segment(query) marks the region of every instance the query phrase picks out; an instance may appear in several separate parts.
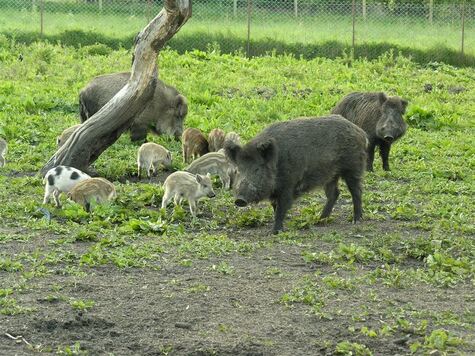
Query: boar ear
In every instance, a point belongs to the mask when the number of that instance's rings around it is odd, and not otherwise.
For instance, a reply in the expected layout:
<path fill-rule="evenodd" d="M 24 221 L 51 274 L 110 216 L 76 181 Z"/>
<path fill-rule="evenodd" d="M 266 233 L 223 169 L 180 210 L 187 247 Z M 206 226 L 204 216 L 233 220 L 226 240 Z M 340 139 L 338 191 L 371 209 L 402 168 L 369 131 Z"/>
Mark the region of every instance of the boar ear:
<path fill-rule="evenodd" d="M 177 95 L 175 100 L 175 105 L 177 112 L 177 113 L 180 117 L 184 117 L 186 116 L 188 111 L 188 107 L 186 98 L 182 95 Z"/>
<path fill-rule="evenodd" d="M 241 146 L 240 146 L 235 143 L 231 141 L 227 141 L 226 140 L 224 149 L 225 151 L 225 156 L 232 162 L 236 163 L 237 154 L 238 154 L 241 149 Z"/>
<path fill-rule="evenodd" d="M 404 99 L 401 99 L 402 113 L 405 113 L 406 109 L 408 105 L 408 101 Z"/>
<path fill-rule="evenodd" d="M 275 139 L 271 138 L 270 139 L 262 143 L 261 143 L 257 146 L 257 150 L 258 150 L 265 161 L 272 161 L 275 159 L 277 151 Z"/>
<path fill-rule="evenodd" d="M 202 178 L 203 178 L 201 175 L 197 174 L 196 176 L 196 180 L 199 184 L 200 183 L 202 182 Z"/>
<path fill-rule="evenodd" d="M 385 93 L 384 92 L 380 92 L 379 94 L 378 92 L 378 98 L 379 102 L 381 105 L 385 103 L 387 101 L 387 97 Z"/>
<path fill-rule="evenodd" d="M 206 174 L 207 177 L 211 179 L 211 176 L 209 172 Z"/>

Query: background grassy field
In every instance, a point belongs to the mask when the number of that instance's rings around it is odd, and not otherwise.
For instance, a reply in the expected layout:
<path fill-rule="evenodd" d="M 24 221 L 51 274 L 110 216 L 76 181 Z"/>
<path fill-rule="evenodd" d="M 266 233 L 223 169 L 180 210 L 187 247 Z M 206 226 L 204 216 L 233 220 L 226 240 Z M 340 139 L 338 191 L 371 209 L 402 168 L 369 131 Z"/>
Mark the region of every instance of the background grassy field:
<path fill-rule="evenodd" d="M 354 55 L 374 59 L 391 48 L 413 57 L 419 63 L 439 61 L 451 64 L 475 66 L 475 32 L 472 5 L 467 4 L 464 49 L 465 57 L 461 55 L 461 17 L 459 7 L 442 4 L 434 8 L 434 22 L 429 23 L 425 7 L 415 5 L 405 14 L 392 11 L 386 8 L 368 13 L 367 19 L 363 19 L 359 7 L 355 25 L 355 42 Z M 329 7 L 301 13 L 298 18 L 294 18 L 292 9 L 255 8 L 252 13 L 249 54 L 258 56 L 274 50 L 278 53 L 290 53 L 307 58 L 322 57 L 336 58 L 345 51 L 349 54 L 352 47 L 352 18 L 350 4 L 336 2 Z M 148 7 L 146 3 L 117 3 L 105 4 L 102 12 L 98 10 L 98 3 L 84 3 L 48 1 L 45 5 L 43 39 L 70 45 L 105 43 L 115 48 L 131 46 L 135 35 L 161 7 L 161 2 Z M 206 50 L 210 43 L 217 43 L 223 52 L 247 51 L 247 9 L 241 6 L 234 17 L 231 2 L 206 3 L 194 5 L 192 18 L 170 43 L 171 48 L 183 52 L 194 49 Z M 34 6 L 30 1 L 13 2 L 2 0 L 0 4 L 0 32 L 16 39 L 31 42 L 39 38 L 40 26 L 40 14 L 38 5 Z"/>
<path fill-rule="evenodd" d="M 217 186 L 217 198 L 201 202 L 202 216 L 192 221 L 186 207 L 159 211 L 166 171 L 150 181 L 136 181 L 135 162 L 137 147 L 125 135 L 99 158 L 95 166 L 99 174 L 115 182 L 118 192 L 117 202 L 97 208 L 90 216 L 74 203 L 64 201 L 64 209 L 42 206 L 43 185 L 36 173 L 55 151 L 55 138 L 63 129 L 78 122 L 77 93 L 95 75 L 129 69 L 131 52 L 98 45 L 77 48 L 40 43 L 22 45 L 0 36 L 0 135 L 10 143 L 7 167 L 0 169 L 0 316 L 0 349 L 12 354 L 47 351 L 69 354 L 127 353 L 184 354 L 400 354 L 440 352 L 472 353 L 475 349 L 474 329 L 475 315 L 474 173 L 475 163 L 475 109 L 473 105 L 475 70 L 440 64 L 420 65 L 390 52 L 374 61 L 341 59 L 302 60 L 289 56 L 267 56 L 250 60 L 238 55 L 196 51 L 181 55 L 168 49 L 159 55 L 160 78 L 178 88 L 189 99 L 190 107 L 186 125 L 208 132 L 215 127 L 237 131 L 247 141 L 269 123 L 299 116 L 324 115 L 343 95 L 356 90 L 369 91 L 380 90 L 409 99 L 407 118 L 409 129 L 406 136 L 392 147 L 392 172 L 382 172 L 379 160 L 375 172 L 364 177 L 364 223 L 351 226 L 351 199 L 345 186 L 330 222 L 323 224 L 317 220 L 324 202 L 321 190 L 305 196 L 294 206 L 286 222 L 287 232 L 271 237 L 272 210 L 267 202 L 247 209 L 236 209 L 231 194 Z M 168 137 L 148 137 L 174 151 L 174 169 L 182 168 L 179 144 Z M 7 335 L 24 337 L 18 343 Z"/>

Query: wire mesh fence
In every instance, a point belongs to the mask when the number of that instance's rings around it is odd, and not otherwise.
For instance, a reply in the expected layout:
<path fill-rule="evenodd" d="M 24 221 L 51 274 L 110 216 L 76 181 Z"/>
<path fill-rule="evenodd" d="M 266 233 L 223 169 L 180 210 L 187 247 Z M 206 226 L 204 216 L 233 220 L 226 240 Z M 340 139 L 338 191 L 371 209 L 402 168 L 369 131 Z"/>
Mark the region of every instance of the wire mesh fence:
<path fill-rule="evenodd" d="M 381 1 L 369 0 L 194 0 L 193 5 L 193 17 L 169 44 L 180 50 L 204 49 L 210 46 L 218 46 L 222 52 L 242 51 L 249 56 L 264 54 L 270 51 L 313 57 L 318 56 L 335 57 L 350 52 L 354 55 L 373 58 L 392 48 L 411 55 L 437 60 L 475 57 L 475 0 L 459 0 L 441 3 L 430 0 L 385 0 Z M 156 0 L 0 0 L 0 32 L 16 38 L 40 36 L 64 42 L 75 41 L 85 45 L 91 42 L 103 42 L 130 45 L 134 36 L 163 7 L 163 2 Z"/>

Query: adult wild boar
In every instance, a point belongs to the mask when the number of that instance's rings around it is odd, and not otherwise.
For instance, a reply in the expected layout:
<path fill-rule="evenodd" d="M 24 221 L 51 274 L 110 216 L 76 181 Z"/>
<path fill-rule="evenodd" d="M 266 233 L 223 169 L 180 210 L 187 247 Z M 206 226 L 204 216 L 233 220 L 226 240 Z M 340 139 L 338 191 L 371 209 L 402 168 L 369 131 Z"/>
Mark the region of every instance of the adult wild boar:
<path fill-rule="evenodd" d="M 176 139 L 180 139 L 183 131 L 183 126 L 185 117 L 188 111 L 187 101 L 185 97 L 178 92 L 175 88 L 166 84 L 162 81 L 157 79 L 154 93 L 150 100 L 143 110 L 135 119 L 130 129 L 131 135 L 131 139 L 134 141 L 144 140 L 149 130 L 159 135 L 163 133 L 173 135 Z M 102 108 L 127 82 L 131 72 L 123 72 L 99 76 L 96 77 L 80 91 L 79 97 L 79 101 L 81 122 L 84 122 Z"/>
<path fill-rule="evenodd" d="M 356 92 L 348 95 L 341 100 L 332 111 L 332 114 L 339 114 L 363 129 L 367 134 L 369 142 L 368 149 L 367 170 L 373 171 L 374 152 L 377 145 L 379 148 L 382 161 L 384 170 L 389 171 L 389 155 L 391 144 L 405 134 L 407 126 L 403 118 L 408 102 L 396 96 L 392 97 L 387 97 L 385 93 L 381 92 L 371 93 L 362 93 Z"/>
<path fill-rule="evenodd" d="M 353 221 L 358 221 L 362 218 L 361 196 L 362 192 L 361 183 L 365 168 L 367 139 L 364 131 L 339 115 L 332 115 L 321 118 L 300 118 L 270 125 L 243 147 L 229 141 L 225 145 L 225 154 L 237 167 L 238 171 L 235 186 L 235 205 L 244 207 L 249 203 L 269 199 L 274 209 L 274 221 L 273 234 L 283 229 L 283 221 L 295 198 L 315 187 L 323 186 L 328 199 L 321 215 L 322 219 L 329 216 L 339 195 L 338 182 L 340 176 L 344 179 L 352 196 L 354 212 Z"/>

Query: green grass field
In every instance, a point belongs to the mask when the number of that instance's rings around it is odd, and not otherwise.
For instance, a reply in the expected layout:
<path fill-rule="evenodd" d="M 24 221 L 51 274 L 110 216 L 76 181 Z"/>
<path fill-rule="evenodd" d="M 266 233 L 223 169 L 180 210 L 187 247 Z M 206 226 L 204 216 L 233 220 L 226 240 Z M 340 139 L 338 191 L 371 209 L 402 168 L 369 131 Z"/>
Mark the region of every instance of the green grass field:
<path fill-rule="evenodd" d="M 355 31 L 355 43 L 362 48 L 355 50 L 357 54 L 371 59 L 376 58 L 392 46 L 407 52 L 410 50 L 426 52 L 425 61 L 442 61 L 453 64 L 461 49 L 461 26 L 459 14 L 451 13 L 450 17 L 433 22 L 432 26 L 424 16 L 413 17 L 382 14 L 371 16 L 365 22 L 360 15 L 357 19 Z M 266 42 L 275 42 L 287 52 L 308 57 L 323 56 L 331 57 L 340 56 L 344 48 L 348 49 L 352 43 L 352 25 L 351 12 L 343 14 L 320 13 L 314 16 L 304 15 L 295 20 L 291 12 L 283 12 L 264 10 L 254 10 L 251 26 L 252 53 L 260 54 L 273 50 Z M 135 4 L 116 8 L 104 7 L 103 13 L 99 13 L 97 4 L 62 4 L 54 2 L 47 2 L 44 18 L 44 36 L 54 42 L 67 42 L 67 31 L 82 31 L 97 34 L 96 41 L 101 42 L 104 36 L 110 40 L 129 47 L 134 35 L 147 23 L 147 18 L 161 9 L 157 4 L 149 9 L 144 5 L 139 6 Z M 179 50 L 204 49 L 211 42 L 217 42 L 223 50 L 229 48 L 229 53 L 246 48 L 247 30 L 247 20 L 245 8 L 239 10 L 237 17 L 233 16 L 231 7 L 217 4 L 213 6 L 196 5 L 193 9 L 193 17 L 171 43 L 171 47 Z M 40 14 L 37 7 L 33 12 L 29 4 L 22 9 L 4 7 L 0 13 L 0 33 L 17 36 L 27 33 L 36 38 L 40 30 Z M 475 30 L 472 19 L 467 19 L 465 27 L 465 54 L 471 57 L 475 56 Z M 335 45 L 325 47 L 321 48 L 322 44 L 331 42 Z"/>
<path fill-rule="evenodd" d="M 64 209 L 42 206 L 43 183 L 36 173 L 55 151 L 55 138 L 63 129 L 78 122 L 77 91 L 96 75 L 129 69 L 131 52 L 99 45 L 76 48 L 41 43 L 22 45 L 0 36 L 0 135 L 9 141 L 6 167 L 0 169 L 0 349 L 7 353 L 54 352 L 62 354 L 234 354 L 324 354 L 361 355 L 474 353 L 475 347 L 475 303 L 473 288 L 475 281 L 475 178 L 475 106 L 475 70 L 442 64 L 419 65 L 409 59 L 389 53 L 375 60 L 323 59 L 304 60 L 289 56 L 265 56 L 249 60 L 240 55 L 195 51 L 182 55 L 168 49 L 159 55 L 160 78 L 178 88 L 189 100 L 188 127 L 197 127 L 206 132 L 216 127 L 239 132 L 246 142 L 269 123 L 295 117 L 326 114 L 346 94 L 353 91 L 382 91 L 409 99 L 407 135 L 392 147 L 390 172 L 383 172 L 377 156 L 374 173 L 365 175 L 363 199 L 364 223 L 351 225 L 351 199 L 345 186 L 328 223 L 317 221 L 324 202 L 322 190 L 305 195 L 294 206 L 286 221 L 287 232 L 271 236 L 272 210 L 267 202 L 242 210 L 234 206 L 232 194 L 216 186 L 217 197 L 200 202 L 201 215 L 193 221 L 186 207 L 159 211 L 166 171 L 151 180 L 136 181 L 136 145 L 124 134 L 94 165 L 99 174 L 116 183 L 119 198 L 110 205 L 98 206 L 91 215 L 63 197 Z M 148 136 L 172 150 L 175 170 L 183 167 L 179 143 L 167 137 Z M 432 84 L 432 91 L 424 90 L 426 84 Z"/>

